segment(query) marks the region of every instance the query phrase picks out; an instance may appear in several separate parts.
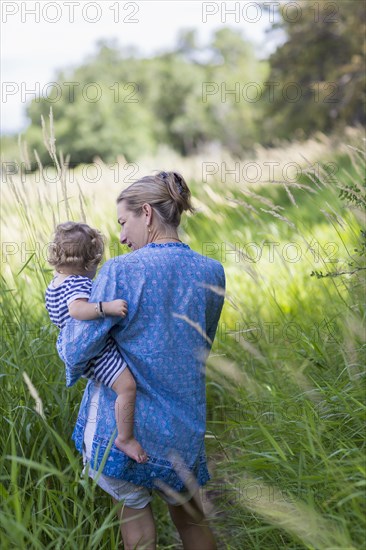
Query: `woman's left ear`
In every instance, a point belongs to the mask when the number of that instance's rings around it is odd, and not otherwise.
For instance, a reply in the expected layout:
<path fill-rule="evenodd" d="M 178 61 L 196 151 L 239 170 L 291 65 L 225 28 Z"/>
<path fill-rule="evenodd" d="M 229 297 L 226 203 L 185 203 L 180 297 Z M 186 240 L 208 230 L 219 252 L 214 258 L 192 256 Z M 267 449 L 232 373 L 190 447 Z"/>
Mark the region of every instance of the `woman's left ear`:
<path fill-rule="evenodd" d="M 144 214 L 147 219 L 147 220 L 150 225 L 151 221 L 152 209 L 150 204 L 146 203 L 144 203 L 142 207 L 143 211 Z"/>

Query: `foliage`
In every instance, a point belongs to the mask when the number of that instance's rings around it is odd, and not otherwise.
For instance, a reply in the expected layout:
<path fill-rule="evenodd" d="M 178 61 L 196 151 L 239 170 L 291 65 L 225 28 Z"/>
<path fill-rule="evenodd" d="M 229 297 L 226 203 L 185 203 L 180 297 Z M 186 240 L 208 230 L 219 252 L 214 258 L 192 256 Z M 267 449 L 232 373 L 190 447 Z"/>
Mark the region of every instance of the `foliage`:
<path fill-rule="evenodd" d="M 32 124 L 25 135 L 31 149 L 43 150 L 42 137 L 39 126 L 41 116 L 46 117 L 52 105 L 59 150 L 73 150 L 72 163 L 91 162 L 96 155 L 106 161 L 113 161 L 119 154 L 130 160 L 135 160 L 143 155 L 156 151 L 157 145 L 164 143 L 184 155 L 191 154 L 207 142 L 216 141 L 239 155 L 244 148 L 249 149 L 259 135 L 256 123 L 261 106 L 246 103 L 229 94 L 223 102 L 220 88 L 232 89 L 236 82 L 243 82 L 262 78 L 265 65 L 257 60 L 251 47 L 238 32 L 226 29 L 215 32 L 212 42 L 203 52 L 196 44 L 193 31 L 182 34 L 174 51 L 146 59 L 137 58 L 128 51 L 118 51 L 115 46 L 101 41 L 98 53 L 83 65 L 67 72 L 62 72 L 55 78 L 56 86 L 50 87 L 49 96 L 34 99 L 27 109 Z M 214 91 L 206 98 L 206 83 L 213 83 Z M 47 156 L 41 153 L 41 162 L 49 164 Z M 202 56 L 206 61 L 197 61 Z"/>
<path fill-rule="evenodd" d="M 348 255 L 351 257 L 346 262 L 348 269 L 340 271 L 341 270 L 330 271 L 325 274 L 321 271 L 313 271 L 310 276 L 315 276 L 319 279 L 327 277 L 338 277 L 344 275 L 353 275 L 361 271 L 366 271 L 366 231 L 363 229 L 359 229 L 359 241 L 356 248 L 353 249 L 353 254 Z M 365 177 L 362 182 L 359 177 L 361 175 L 359 171 L 354 180 L 341 186 L 339 190 L 339 198 L 344 201 L 346 201 L 348 207 L 353 208 L 366 215 L 366 181 Z M 364 156 L 363 152 L 359 150 L 356 150 L 359 155 Z"/>
<path fill-rule="evenodd" d="M 339 190 L 357 178 L 364 165 L 364 156 L 332 150 L 328 141 L 329 156 L 338 163 L 337 181 L 328 181 L 322 170 L 315 179 L 311 165 L 295 183 L 250 186 L 231 179 L 223 184 L 219 174 L 211 177 L 207 183 L 188 177 L 199 213 L 186 219 L 183 238 L 195 250 L 221 260 L 226 270 L 228 295 L 207 370 L 207 449 L 213 479 L 202 494 L 221 548 L 228 550 L 299 549 L 362 548 L 365 534 L 364 471 L 364 336 L 362 326 L 365 316 L 363 279 L 357 273 L 351 286 L 346 277 L 313 281 L 308 272 L 320 264 L 330 271 L 333 264 L 356 246 L 360 228 L 359 209 L 351 208 L 339 197 Z M 70 440 L 84 386 L 65 389 L 63 368 L 55 349 L 56 331 L 52 330 L 43 305 L 43 293 L 51 274 L 42 252 L 55 222 L 69 218 L 82 220 L 86 212 L 88 223 L 100 228 L 114 245 L 117 227 L 111 223 L 111 209 L 120 184 L 106 185 L 108 172 L 93 186 L 82 183 L 83 171 L 80 166 L 72 179 L 62 170 L 56 183 L 38 177 L 38 173 L 8 179 L 4 191 L 3 211 L 9 227 L 9 241 L 20 247 L 17 253 L 9 248 L 0 285 L 4 320 L 1 326 L 1 388 L 0 523 L 2 548 L 24 548 L 117 549 L 120 539 L 115 511 L 108 497 L 89 479 L 81 476 L 82 464 Z M 154 506 L 157 517 L 160 550 L 179 547 L 165 507 L 156 499 Z M 278 243 L 274 256 L 251 257 L 248 243 L 262 245 L 273 242 Z M 195 174 L 197 159 L 174 158 L 177 170 Z M 294 262 L 283 253 L 289 243 L 297 243 L 303 254 Z M 295 149 L 282 151 L 283 160 L 298 160 L 306 147 L 302 145 Z M 52 131 L 47 141 L 54 160 L 53 140 Z M 124 250 L 107 248 L 107 257 Z M 271 158 L 270 151 L 264 150 L 262 161 Z M 335 256 L 326 246 L 335 245 Z M 170 164 L 170 156 L 161 165 Z"/>
<path fill-rule="evenodd" d="M 365 60 L 364 39 L 366 27 L 366 11 L 364 2 L 356 0 L 336 0 L 332 2 L 321 0 L 315 3 L 308 0 L 295 5 L 292 12 L 288 3 L 282 5 L 280 21 L 273 26 L 273 33 L 280 28 L 286 33 L 286 40 L 270 57 L 269 61 L 271 68 L 269 81 L 277 83 L 273 101 L 268 101 L 265 127 L 268 133 L 276 138 L 306 137 L 318 130 L 325 132 L 343 129 L 347 125 L 365 124 L 366 120 L 364 108 L 365 98 Z"/>
<path fill-rule="evenodd" d="M 89 163 L 97 156 L 105 162 L 113 162 L 120 155 L 131 161 L 135 161 L 145 155 L 156 153 L 159 146 L 166 145 L 182 155 L 190 155 L 207 150 L 214 143 L 238 158 L 252 154 L 256 143 L 273 146 L 281 140 L 303 139 L 319 132 L 342 132 L 345 127 L 365 125 L 365 58 L 364 43 L 366 10 L 364 2 L 357 0 L 317 1 L 305 0 L 301 3 L 282 2 L 267 9 L 275 8 L 275 21 L 268 33 L 278 45 L 274 53 L 264 60 L 242 33 L 228 28 L 217 30 L 205 46 L 200 46 L 194 30 L 180 32 L 173 50 L 144 59 L 132 48 L 118 49 L 115 42 L 99 41 L 97 53 L 78 67 L 59 71 L 54 78 L 55 86 L 50 85 L 26 109 L 31 124 L 26 131 L 26 139 L 31 150 L 43 151 L 40 121 L 53 106 L 59 150 L 72 151 L 72 164 Z M 3 146 L 9 151 L 15 147 L 5 139 Z M 40 153 L 43 164 L 51 163 L 46 154 Z"/>

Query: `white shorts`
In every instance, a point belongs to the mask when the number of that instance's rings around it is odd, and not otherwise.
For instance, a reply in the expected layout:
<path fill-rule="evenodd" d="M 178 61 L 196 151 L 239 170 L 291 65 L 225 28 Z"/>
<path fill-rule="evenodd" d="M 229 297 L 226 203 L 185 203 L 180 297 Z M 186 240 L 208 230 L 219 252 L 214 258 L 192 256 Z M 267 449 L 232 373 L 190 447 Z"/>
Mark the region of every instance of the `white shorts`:
<path fill-rule="evenodd" d="M 193 495 L 190 491 L 186 490 L 179 493 L 179 501 L 171 496 L 158 489 L 152 490 L 142 486 L 138 486 L 130 482 L 100 474 L 96 483 L 106 492 L 112 496 L 115 500 L 119 501 L 123 500 L 126 506 L 135 509 L 139 509 L 143 508 L 152 500 L 154 491 L 169 504 L 174 506 L 178 506 L 183 504 L 191 499 Z M 99 399 L 100 385 L 96 385 L 95 390 L 91 396 L 88 417 L 84 433 L 84 445 L 83 456 L 84 468 L 83 473 L 86 472 L 86 467 L 89 462 L 88 475 L 94 480 L 98 473 L 90 467 L 91 451 L 94 434 L 96 427 L 95 419 L 93 416 L 98 407 Z"/>

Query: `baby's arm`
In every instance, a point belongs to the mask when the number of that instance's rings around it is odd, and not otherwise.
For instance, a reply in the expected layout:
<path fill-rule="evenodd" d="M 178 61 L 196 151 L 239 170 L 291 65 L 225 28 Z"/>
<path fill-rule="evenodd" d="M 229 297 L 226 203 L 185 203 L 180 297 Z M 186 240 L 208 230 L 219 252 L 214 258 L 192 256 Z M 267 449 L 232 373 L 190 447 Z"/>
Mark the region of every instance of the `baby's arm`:
<path fill-rule="evenodd" d="M 99 303 L 89 303 L 86 298 L 78 298 L 71 302 L 68 307 L 69 313 L 72 318 L 79 320 L 95 320 L 102 317 L 99 312 Z M 105 315 L 110 316 L 115 316 L 126 317 L 128 310 L 127 303 L 125 300 L 118 299 L 108 302 L 102 302 L 102 309 Z"/>

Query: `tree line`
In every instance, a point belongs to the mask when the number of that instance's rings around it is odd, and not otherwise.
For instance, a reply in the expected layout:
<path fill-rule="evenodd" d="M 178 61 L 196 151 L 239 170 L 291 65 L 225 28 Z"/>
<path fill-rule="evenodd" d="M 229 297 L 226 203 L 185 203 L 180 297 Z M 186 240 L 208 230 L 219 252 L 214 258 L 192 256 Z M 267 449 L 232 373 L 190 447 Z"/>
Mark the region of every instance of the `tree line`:
<path fill-rule="evenodd" d="M 194 31 L 181 32 L 173 51 L 149 58 L 142 58 L 132 49 L 119 50 L 115 43 L 99 42 L 97 54 L 73 70 L 58 72 L 54 83 L 45 86 L 40 96 L 29 104 L 26 112 L 31 122 L 24 136 L 31 150 L 37 149 L 43 163 L 49 162 L 40 127 L 41 114 L 46 118 L 52 105 L 58 150 L 72 153 L 72 163 L 91 162 L 97 154 L 106 162 L 113 162 L 117 156 L 123 154 L 129 162 L 153 152 L 163 143 L 183 155 L 194 154 L 213 142 L 227 149 L 234 156 L 243 157 L 258 142 L 267 146 L 275 145 L 281 139 L 304 139 L 319 131 L 325 132 L 342 131 L 345 125 L 365 124 L 365 54 L 364 50 L 365 4 L 356 0 L 331 2 L 320 0 L 301 2 L 301 18 L 281 8 L 269 33 L 273 35 L 280 29 L 284 32 L 285 39 L 268 59 L 260 59 L 252 44 L 239 32 L 225 27 L 217 31 L 208 45 L 200 48 Z"/>

